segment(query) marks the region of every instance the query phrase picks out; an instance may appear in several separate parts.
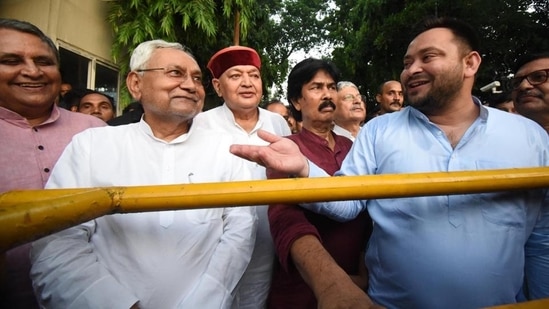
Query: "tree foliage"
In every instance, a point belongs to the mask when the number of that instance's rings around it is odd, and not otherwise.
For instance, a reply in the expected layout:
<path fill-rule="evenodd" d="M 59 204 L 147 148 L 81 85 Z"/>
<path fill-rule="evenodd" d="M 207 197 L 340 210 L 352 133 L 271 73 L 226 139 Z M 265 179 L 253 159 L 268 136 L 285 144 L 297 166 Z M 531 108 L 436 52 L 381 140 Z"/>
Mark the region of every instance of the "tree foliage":
<path fill-rule="evenodd" d="M 364 91 L 374 95 L 379 84 L 388 79 L 399 79 L 402 63 L 402 58 L 410 41 L 409 30 L 426 16 L 450 16 L 465 20 L 478 30 L 481 41 L 481 53 L 483 60 L 477 79 L 476 86 L 480 87 L 494 80 L 504 81 L 512 71 L 513 64 L 518 56 L 528 51 L 537 50 L 549 50 L 549 32 L 547 28 L 549 21 L 549 1 L 515 0 L 490 1 L 480 0 L 364 0 L 351 1 L 334 0 L 340 9 L 332 17 L 329 27 L 331 39 L 340 41 L 333 53 L 333 60 L 342 69 L 345 77 L 362 86 Z"/>
<path fill-rule="evenodd" d="M 107 19 L 113 28 L 114 42 L 112 49 L 113 58 L 120 65 L 122 74 L 128 73 L 129 58 L 133 49 L 141 42 L 153 39 L 163 39 L 167 41 L 179 42 L 189 48 L 193 53 L 198 62 L 202 66 L 203 72 L 207 72 L 205 65 L 216 50 L 232 45 L 235 12 L 239 10 L 241 35 L 245 38 L 255 17 L 254 9 L 256 4 L 254 0 L 134 0 L 112 1 Z M 130 99 L 127 94 L 121 100 L 127 103 Z"/>
<path fill-rule="evenodd" d="M 128 72 L 129 56 L 134 47 L 145 40 L 160 39 L 179 42 L 190 48 L 207 76 L 205 65 L 211 56 L 218 50 L 233 44 L 233 34 L 236 10 L 240 13 L 240 45 L 249 46 L 259 51 L 262 58 L 262 70 L 265 98 L 270 97 L 270 86 L 274 85 L 279 88 L 285 80 L 289 66 L 288 57 L 297 50 L 310 48 L 325 38 L 323 25 L 318 17 L 327 10 L 325 1 L 315 0 L 305 1 L 289 0 L 168 0 L 128 0 L 124 1 L 113 1 L 110 8 L 108 19 L 113 28 L 114 42 L 112 53 L 124 73 Z M 209 87 L 206 103 L 206 109 L 222 103 Z M 127 95 L 122 101 L 129 102 Z"/>
<path fill-rule="evenodd" d="M 123 73 L 127 72 L 130 51 L 142 41 L 159 38 L 171 41 L 178 41 L 190 48 L 207 75 L 205 64 L 216 51 L 233 43 L 233 31 L 236 11 L 240 12 L 241 45 L 253 47 L 260 52 L 263 65 L 262 70 L 265 98 L 282 95 L 282 86 L 291 67 L 290 55 L 300 50 L 308 51 L 318 46 L 333 46 L 332 59 L 343 72 L 343 78 L 355 82 L 371 99 L 381 81 L 399 78 L 402 66 L 402 59 L 410 39 L 408 32 L 419 21 L 428 16 L 451 16 L 465 20 L 478 29 L 482 44 L 481 49 L 483 60 L 477 79 L 478 88 L 494 80 L 505 81 L 511 72 L 516 57 L 529 50 L 549 50 L 549 1 L 517 0 L 488 1 L 482 0 L 278 0 L 121 0 L 111 2 L 108 20 L 112 26 L 114 35 L 113 55 L 121 67 Z M 212 89 L 208 89 L 207 105 L 211 107 L 220 103 Z"/>

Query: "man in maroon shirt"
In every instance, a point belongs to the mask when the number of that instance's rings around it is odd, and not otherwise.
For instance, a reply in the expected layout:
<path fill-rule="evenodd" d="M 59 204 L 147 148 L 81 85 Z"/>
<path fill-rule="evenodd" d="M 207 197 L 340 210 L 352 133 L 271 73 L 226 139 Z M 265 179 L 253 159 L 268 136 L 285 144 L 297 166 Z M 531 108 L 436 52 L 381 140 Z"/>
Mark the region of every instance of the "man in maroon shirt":
<path fill-rule="evenodd" d="M 324 286 L 323 276 L 351 276 L 352 280 L 340 280 L 341 284 L 348 284 L 347 290 L 365 289 L 367 282 L 366 272 L 361 255 L 366 238 L 371 230 L 371 221 L 366 213 L 351 221 L 343 223 L 337 222 L 294 205 L 276 205 L 269 206 L 269 222 L 279 262 L 275 265 L 268 304 L 269 308 L 308 308 L 315 309 L 319 305 L 329 307 L 334 304 L 325 302 L 332 288 Z M 352 145 L 351 139 L 332 133 L 333 116 L 336 106 L 333 101 L 337 95 L 336 85 L 339 75 L 338 69 L 328 61 L 310 58 L 297 64 L 289 74 L 287 96 L 293 116 L 303 123 L 302 132 L 288 137 L 298 145 L 301 151 L 307 158 L 332 175 L 340 168 L 342 162 Z M 339 305 L 345 302 L 346 295 L 342 295 Z M 268 175 L 273 179 L 284 175 Z"/>

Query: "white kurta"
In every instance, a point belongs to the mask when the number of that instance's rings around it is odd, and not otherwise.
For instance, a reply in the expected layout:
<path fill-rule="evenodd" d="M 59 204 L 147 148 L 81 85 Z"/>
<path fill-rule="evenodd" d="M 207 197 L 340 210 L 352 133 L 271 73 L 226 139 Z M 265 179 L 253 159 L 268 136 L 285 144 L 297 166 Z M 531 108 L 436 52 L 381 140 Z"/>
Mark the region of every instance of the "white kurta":
<path fill-rule="evenodd" d="M 270 286 L 273 265 L 275 254 L 267 214 L 268 206 L 256 206 L 258 218 L 257 236 L 251 262 L 243 277 L 232 308 L 247 308 L 252 309 L 265 308 Z M 259 119 L 253 130 L 248 133 L 237 124 L 231 111 L 225 103 L 221 106 L 196 115 L 195 124 L 200 127 L 210 130 L 217 130 L 231 134 L 239 144 L 266 145 L 267 143 L 257 136 L 257 131 L 261 129 L 280 136 L 286 136 L 291 134 L 290 128 L 282 116 L 259 107 Z M 266 179 L 265 168 L 255 163 L 241 159 L 253 173 L 254 179 Z"/>
<path fill-rule="evenodd" d="M 128 308 L 138 300 L 141 308 L 229 308 L 233 298 L 232 293 L 250 260 L 254 242 L 256 218 L 254 209 L 250 207 L 236 207 L 108 215 L 38 240 L 33 245 L 31 274 L 37 295 L 45 306 L 55 308 Z M 194 124 L 189 132 L 168 143 L 154 137 L 149 126 L 143 120 L 136 124 L 87 130 L 75 136 L 60 158 L 47 185 L 48 188 L 154 185 L 167 184 L 217 182 L 250 179 L 250 174 L 237 157 L 229 153 L 228 147 L 233 143 L 232 137 L 196 129 Z"/>
<path fill-rule="evenodd" d="M 334 124 L 334 126 L 332 130 L 335 134 L 349 138 L 350 140 L 354 142 L 355 141 L 355 137 L 351 134 L 351 132 L 341 127 L 336 124 Z"/>

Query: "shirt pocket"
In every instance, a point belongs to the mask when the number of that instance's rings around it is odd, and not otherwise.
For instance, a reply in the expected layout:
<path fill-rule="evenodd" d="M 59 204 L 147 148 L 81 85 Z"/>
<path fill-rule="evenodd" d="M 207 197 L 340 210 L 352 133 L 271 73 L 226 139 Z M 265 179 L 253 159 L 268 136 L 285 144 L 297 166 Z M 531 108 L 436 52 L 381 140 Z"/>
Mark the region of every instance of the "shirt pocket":
<path fill-rule="evenodd" d="M 475 199 L 476 203 L 481 209 L 484 220 L 490 223 L 502 226 L 514 228 L 524 228 L 526 221 L 526 207 L 525 202 L 528 197 L 524 196 L 528 193 L 522 191 L 498 191 L 500 192 L 495 192 L 476 194 Z M 509 162 L 476 161 L 477 170 L 484 170 L 501 169 L 517 167 L 516 164 Z"/>
<path fill-rule="evenodd" d="M 205 224 L 220 220 L 220 222 L 223 218 L 223 208 L 207 208 L 203 209 L 185 210 L 184 215 L 185 219 L 192 223 L 197 224 Z"/>

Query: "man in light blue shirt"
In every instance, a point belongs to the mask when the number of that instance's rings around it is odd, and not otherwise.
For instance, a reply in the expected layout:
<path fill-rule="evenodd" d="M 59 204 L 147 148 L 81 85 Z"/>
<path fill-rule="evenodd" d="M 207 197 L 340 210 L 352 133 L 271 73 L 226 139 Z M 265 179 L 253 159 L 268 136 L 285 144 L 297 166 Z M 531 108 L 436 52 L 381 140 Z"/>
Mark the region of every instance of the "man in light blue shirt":
<path fill-rule="evenodd" d="M 318 203 L 301 206 L 339 220 L 349 220 L 366 208 L 374 222 L 374 230 L 367 247 L 366 259 L 369 275 L 368 296 L 376 303 L 389 308 L 476 308 L 524 301 L 524 295 L 531 299 L 549 297 L 549 204 L 545 190 L 538 190 L 476 194 Z M 455 19 L 437 18 L 425 22 L 409 45 L 405 57 L 401 79 L 409 106 L 400 112 L 377 117 L 364 126 L 337 175 L 389 174 L 475 170 L 548 166 L 549 161 L 549 139 L 545 131 L 528 119 L 482 106 L 472 98 L 471 92 L 481 59 L 477 51 L 478 41 L 471 27 Z M 267 148 L 252 148 L 232 145 L 233 153 L 261 162 L 269 167 L 300 176 L 326 176 L 320 169 L 309 163 L 287 141 L 261 133 L 262 137 L 273 144 Z"/>

